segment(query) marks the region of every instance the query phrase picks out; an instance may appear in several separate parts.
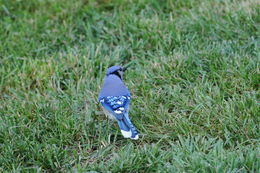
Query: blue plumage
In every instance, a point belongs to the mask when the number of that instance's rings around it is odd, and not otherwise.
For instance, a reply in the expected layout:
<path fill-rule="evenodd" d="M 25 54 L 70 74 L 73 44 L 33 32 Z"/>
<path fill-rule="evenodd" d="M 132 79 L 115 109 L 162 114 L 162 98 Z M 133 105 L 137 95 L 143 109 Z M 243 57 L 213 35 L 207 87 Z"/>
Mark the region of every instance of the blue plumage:
<path fill-rule="evenodd" d="M 104 80 L 104 84 L 99 94 L 99 98 L 98 99 L 102 106 L 106 115 L 115 120 L 116 120 L 122 133 L 125 138 L 138 139 L 138 134 L 135 128 L 131 122 L 128 115 L 128 111 L 130 100 L 130 94 L 128 90 L 125 86 L 122 80 L 123 69 L 119 66 L 113 66 L 109 68 L 108 69 Z"/>

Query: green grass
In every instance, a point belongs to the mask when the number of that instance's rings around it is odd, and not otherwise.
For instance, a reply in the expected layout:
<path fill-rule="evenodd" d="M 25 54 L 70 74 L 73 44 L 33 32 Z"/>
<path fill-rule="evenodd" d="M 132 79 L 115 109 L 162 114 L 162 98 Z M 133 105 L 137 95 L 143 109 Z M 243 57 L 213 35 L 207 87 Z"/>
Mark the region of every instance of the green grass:
<path fill-rule="evenodd" d="M 110 172 L 260 172 L 260 117 L 259 113 L 260 83 L 260 5 L 257 0 L 128 0 L 80 0 L 76 1 L 62 0 L 0 0 L 0 172 L 35 172 L 39 171 L 56 172 L 84 172 L 89 171 Z M 132 63 L 131 68 L 124 74 L 124 80 L 132 94 L 130 117 L 140 133 L 140 139 L 136 141 L 124 139 L 115 123 L 109 123 L 101 111 L 97 98 L 106 68 L 112 65 L 122 65 Z"/>

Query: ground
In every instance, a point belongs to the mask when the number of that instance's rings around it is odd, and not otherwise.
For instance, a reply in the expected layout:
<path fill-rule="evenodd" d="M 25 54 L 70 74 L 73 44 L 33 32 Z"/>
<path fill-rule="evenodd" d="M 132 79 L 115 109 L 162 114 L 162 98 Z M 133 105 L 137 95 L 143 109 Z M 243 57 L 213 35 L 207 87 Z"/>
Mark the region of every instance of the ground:
<path fill-rule="evenodd" d="M 0 172 L 35 172 L 39 171 L 56 172 L 84 172 L 88 171 L 107 172 L 257 172 L 260 168 L 260 118 L 259 114 L 260 82 L 260 5 L 258 0 L 101 0 L 80 0 L 76 1 L 64 0 L 0 0 Z M 124 80 L 132 95 L 130 117 L 140 134 L 140 139 L 136 141 L 123 138 L 116 124 L 107 120 L 101 112 L 97 99 L 106 68 L 112 65 L 129 65 L 130 67 L 124 75 Z"/>

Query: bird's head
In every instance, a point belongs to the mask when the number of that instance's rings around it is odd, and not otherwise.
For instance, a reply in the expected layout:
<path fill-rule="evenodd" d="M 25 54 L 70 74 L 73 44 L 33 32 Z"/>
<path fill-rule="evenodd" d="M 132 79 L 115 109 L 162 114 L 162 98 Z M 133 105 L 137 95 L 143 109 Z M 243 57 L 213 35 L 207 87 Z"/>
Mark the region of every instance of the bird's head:
<path fill-rule="evenodd" d="M 121 79 L 122 79 L 123 73 L 123 72 L 127 69 L 120 66 L 113 66 L 111 67 L 110 67 L 107 69 L 106 76 L 112 75 L 116 75 L 117 76 Z"/>

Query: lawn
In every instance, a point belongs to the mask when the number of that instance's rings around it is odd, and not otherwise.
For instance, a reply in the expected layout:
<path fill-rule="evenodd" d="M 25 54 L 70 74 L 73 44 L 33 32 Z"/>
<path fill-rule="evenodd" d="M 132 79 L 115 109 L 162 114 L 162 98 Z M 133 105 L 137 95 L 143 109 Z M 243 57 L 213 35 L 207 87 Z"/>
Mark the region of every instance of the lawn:
<path fill-rule="evenodd" d="M 0 172 L 85 172 L 89 171 L 104 172 L 233 172 L 260 172 L 260 31 L 260 3 L 256 0 L 88 0 L 0 0 Z M 106 119 L 97 100 L 106 70 L 109 66 L 131 64 L 124 76 L 124 81 L 132 95 L 130 117 L 140 134 L 138 141 L 123 138 L 116 124 Z"/>

